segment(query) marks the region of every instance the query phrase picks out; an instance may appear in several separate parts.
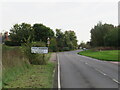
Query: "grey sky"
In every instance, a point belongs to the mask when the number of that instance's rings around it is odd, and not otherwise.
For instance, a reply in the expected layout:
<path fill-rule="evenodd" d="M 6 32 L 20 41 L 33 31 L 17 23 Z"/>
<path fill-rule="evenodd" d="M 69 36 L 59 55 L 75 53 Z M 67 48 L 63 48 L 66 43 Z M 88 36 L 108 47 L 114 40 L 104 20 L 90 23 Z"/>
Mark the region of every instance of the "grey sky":
<path fill-rule="evenodd" d="M 1 6 L 0 7 L 2 7 L 1 14 L 2 12 L 1 17 L 2 21 L 0 25 L 0 29 L 1 31 L 4 30 L 9 31 L 10 28 L 15 24 L 24 22 L 32 24 L 37 23 L 42 23 L 47 26 L 51 28 L 55 31 L 56 28 L 61 29 L 62 29 L 62 31 L 69 30 L 73 30 L 77 33 L 76 34 L 80 44 L 81 40 L 86 41 L 85 42 L 90 40 L 90 32 L 91 28 L 95 25 L 100 21 L 104 22 L 102 23 L 107 23 L 115 25 L 118 25 L 118 5 L 117 0 L 116 1 L 112 1 L 100 2 L 95 1 L 89 2 L 62 2 L 53 2 L 48 2 L 45 0 L 46 2 L 24 2 L 16 2 L 13 0 L 13 2 L 2 2 Z"/>

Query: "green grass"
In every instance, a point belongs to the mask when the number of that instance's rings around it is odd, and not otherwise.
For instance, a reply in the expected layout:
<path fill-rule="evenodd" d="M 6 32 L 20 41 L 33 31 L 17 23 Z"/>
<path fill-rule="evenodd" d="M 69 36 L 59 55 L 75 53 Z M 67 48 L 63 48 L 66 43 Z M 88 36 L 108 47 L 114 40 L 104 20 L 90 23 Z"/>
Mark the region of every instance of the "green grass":
<path fill-rule="evenodd" d="M 3 50 L 2 55 L 2 83 L 3 87 L 9 83 L 10 81 L 14 80 L 17 76 L 18 75 L 22 73 L 27 69 L 29 69 L 30 65 L 28 59 L 24 57 L 24 56 L 21 52 L 20 47 L 12 47 L 4 45 L 2 47 L 2 52 Z"/>
<path fill-rule="evenodd" d="M 5 88 L 52 88 L 53 82 L 53 72 L 55 65 L 54 63 L 49 62 L 48 64 L 44 65 L 34 65 L 24 73 L 18 76 L 17 77 L 17 78 L 9 83 L 9 84 L 4 87 Z"/>
<path fill-rule="evenodd" d="M 111 61 L 120 61 L 120 60 L 118 60 L 118 53 L 120 50 L 109 50 L 103 51 L 99 51 L 85 50 L 87 51 L 82 51 L 78 53 L 78 54 L 82 55 L 87 56 L 101 60 Z"/>
<path fill-rule="evenodd" d="M 2 65 L 3 63 L 2 70 L 3 70 L 2 75 L 3 86 L 1 87 L 6 88 L 18 88 L 16 87 L 23 88 L 52 88 L 53 74 L 54 67 L 55 65 L 54 63 L 50 63 L 50 62 L 45 65 L 30 65 L 28 58 L 27 59 L 23 53 L 22 53 L 20 48 L 22 47 L 12 47 L 3 45 L 2 51 L 3 49 L 2 58 L 3 56 L 2 61 Z M 51 55 L 51 53 L 47 53 L 49 54 L 45 54 L 45 59 L 48 63 L 48 61 Z M 39 59 L 41 60 L 42 59 L 41 55 L 39 55 Z"/>
<path fill-rule="evenodd" d="M 25 72 L 25 70 L 29 69 L 31 66 L 32 65 L 24 64 L 20 66 L 18 66 L 12 67 L 3 71 L 2 75 L 2 79 L 3 83 L 2 81 L 3 87 L 16 78 L 17 78 L 17 76 Z"/>

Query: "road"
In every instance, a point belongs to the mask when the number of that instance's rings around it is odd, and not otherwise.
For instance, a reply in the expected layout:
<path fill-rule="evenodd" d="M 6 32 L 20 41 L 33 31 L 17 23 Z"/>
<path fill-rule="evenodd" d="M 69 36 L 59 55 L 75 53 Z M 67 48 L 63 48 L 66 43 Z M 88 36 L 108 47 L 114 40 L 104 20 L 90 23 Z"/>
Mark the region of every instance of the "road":
<path fill-rule="evenodd" d="M 61 88 L 118 88 L 119 84 L 118 77 L 118 64 L 114 64 L 106 61 L 102 61 L 87 57 L 76 54 L 81 50 L 75 50 L 77 51 L 62 52 L 58 53 L 58 55 L 60 66 L 60 74 Z"/>

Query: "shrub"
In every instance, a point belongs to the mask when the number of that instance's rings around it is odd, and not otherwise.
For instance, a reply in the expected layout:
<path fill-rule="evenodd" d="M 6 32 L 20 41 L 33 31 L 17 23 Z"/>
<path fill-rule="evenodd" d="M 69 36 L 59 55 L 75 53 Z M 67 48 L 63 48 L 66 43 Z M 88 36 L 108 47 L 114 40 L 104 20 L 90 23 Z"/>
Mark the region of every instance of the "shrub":
<path fill-rule="evenodd" d="M 68 47 L 63 47 L 63 51 L 69 51 L 71 49 Z"/>
<path fill-rule="evenodd" d="M 22 45 L 18 42 L 9 41 L 5 41 L 5 45 L 10 46 L 20 46 Z"/>
<path fill-rule="evenodd" d="M 42 54 L 31 53 L 31 47 L 44 47 L 45 45 L 45 43 L 43 42 L 32 42 L 34 43 L 30 43 L 22 45 L 22 50 L 25 55 L 29 60 L 30 63 L 33 64 L 38 65 L 42 64 L 46 64 L 46 61 L 43 59 L 44 55 Z"/>
<path fill-rule="evenodd" d="M 120 48 L 116 47 L 96 47 L 92 49 L 92 51 L 96 51 L 107 50 L 118 50 Z"/>
<path fill-rule="evenodd" d="M 56 38 L 51 38 L 49 47 L 49 51 L 53 52 L 57 52 L 58 50 Z"/>

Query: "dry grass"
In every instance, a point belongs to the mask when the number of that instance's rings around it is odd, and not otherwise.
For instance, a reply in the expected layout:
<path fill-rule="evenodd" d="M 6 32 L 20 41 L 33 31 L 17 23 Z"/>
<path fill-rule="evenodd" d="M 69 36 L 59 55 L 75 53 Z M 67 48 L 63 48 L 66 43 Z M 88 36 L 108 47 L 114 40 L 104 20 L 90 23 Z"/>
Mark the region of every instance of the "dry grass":
<path fill-rule="evenodd" d="M 30 66 L 28 59 L 26 58 L 25 57 L 21 52 L 20 48 L 18 47 L 13 47 L 3 46 L 2 49 L 2 71 L 3 71 L 2 75 L 3 79 L 2 77 L 3 81 L 3 85 L 8 83 L 10 81 L 14 79 L 15 79 L 16 76 L 21 73 Z"/>

